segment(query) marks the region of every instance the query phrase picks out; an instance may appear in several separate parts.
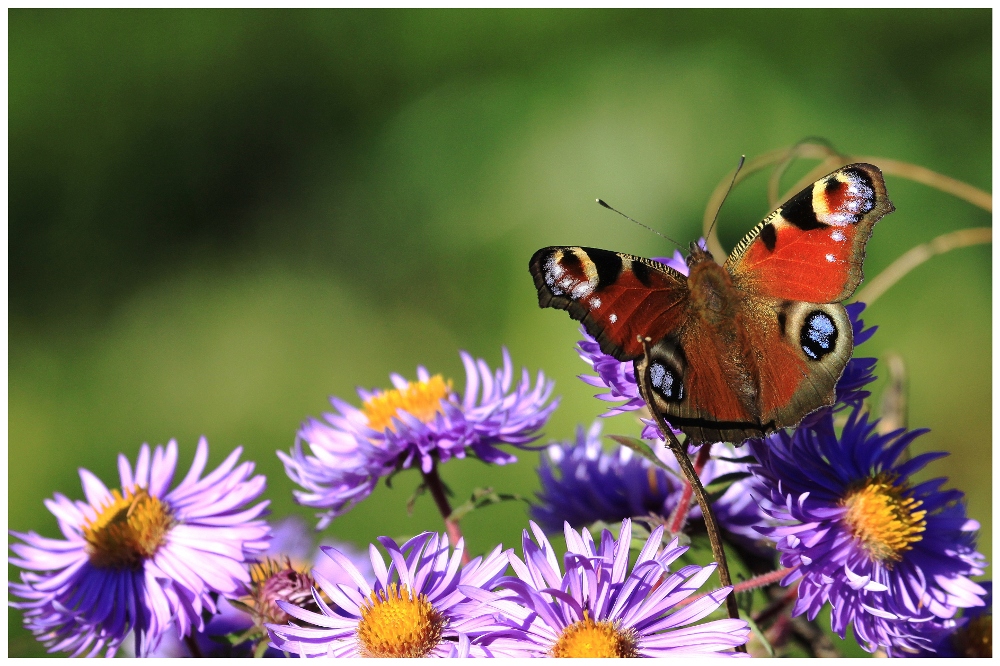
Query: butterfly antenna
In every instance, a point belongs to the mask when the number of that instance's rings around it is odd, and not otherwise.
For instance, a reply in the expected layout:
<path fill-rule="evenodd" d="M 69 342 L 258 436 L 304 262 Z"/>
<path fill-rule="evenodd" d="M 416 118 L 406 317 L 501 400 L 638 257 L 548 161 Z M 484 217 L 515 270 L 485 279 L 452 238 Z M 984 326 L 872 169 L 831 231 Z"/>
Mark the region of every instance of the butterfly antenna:
<path fill-rule="evenodd" d="M 736 177 L 744 165 L 745 161 L 745 155 L 741 155 L 741 157 L 725 196 L 724 196 L 717 209 L 711 225 L 705 235 L 706 238 L 710 237 L 713 228 L 718 218 L 721 208 L 735 184 Z"/>
<path fill-rule="evenodd" d="M 683 250 L 684 248 L 681 244 L 671 238 L 644 224 L 639 222 L 611 206 L 606 202 L 599 198 L 596 200 L 601 206 L 610 210 L 635 223 L 636 224 L 673 243 Z"/>

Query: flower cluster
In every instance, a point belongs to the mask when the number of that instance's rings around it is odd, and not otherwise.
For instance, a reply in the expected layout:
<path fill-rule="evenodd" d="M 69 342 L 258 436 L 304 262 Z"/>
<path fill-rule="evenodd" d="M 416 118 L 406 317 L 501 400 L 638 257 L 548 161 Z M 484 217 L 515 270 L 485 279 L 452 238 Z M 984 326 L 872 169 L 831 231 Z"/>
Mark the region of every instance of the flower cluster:
<path fill-rule="evenodd" d="M 417 371 L 418 382 L 409 382 L 398 374 L 390 377 L 395 388 L 388 391 L 357 391 L 363 403 L 361 410 L 333 396 L 330 402 L 339 413 L 325 413 L 323 422 L 312 417 L 302 425 L 290 454 L 278 453 L 290 478 L 305 489 L 294 493 L 299 503 L 321 509 L 319 529 L 369 495 L 380 478 L 414 465 L 427 474 L 436 463 L 472 454 L 489 463 L 502 465 L 517 461 L 515 456 L 497 447 L 502 444 L 524 447 L 533 441 L 559 401 L 550 401 L 553 385 L 540 371 L 533 386 L 527 370 L 522 371 L 520 382 L 514 387 L 514 372 L 508 352 L 503 349 L 503 368 L 493 373 L 485 362 L 460 353 L 466 372 L 465 393 L 460 397 L 453 390 L 451 382 L 420 367 Z M 304 452 L 303 443 L 308 445 L 311 455 Z"/>
<path fill-rule="evenodd" d="M 259 518 L 269 502 L 245 507 L 265 490 L 265 477 L 252 475 L 254 463 L 236 464 L 242 449 L 236 448 L 216 470 L 201 478 L 208 459 L 208 443 L 202 437 L 189 473 L 171 490 L 179 452 L 174 440 L 152 452 L 144 443 L 134 469 L 124 455 L 119 456 L 120 489 L 108 489 L 94 474 L 81 468 L 80 475 L 87 502 L 73 501 L 58 493 L 45 504 L 58 520 L 64 539 L 48 539 L 35 533 L 11 533 L 24 543 L 10 545 L 16 555 L 8 561 L 22 568 L 21 583 L 10 583 L 11 592 L 25 600 L 11 604 L 24 611 L 25 625 L 53 651 L 64 651 L 76 655 L 114 654 L 131 630 L 137 635 L 137 655 L 153 651 L 166 631 L 173 626 L 181 637 L 204 629 L 203 612 L 217 612 L 216 595 L 234 596 L 243 592 L 251 579 L 245 564 L 267 548 L 270 527 Z"/>
<path fill-rule="evenodd" d="M 537 544 L 524 535 L 524 560 L 500 547 L 460 568 L 463 542 L 451 551 L 444 535 L 424 533 L 400 546 L 387 537 L 379 540 L 391 558 L 388 567 L 373 546 L 371 560 L 376 580 L 370 583 L 336 548 L 325 551 L 353 581 L 335 585 L 316 574 L 319 590 L 313 592 L 317 613 L 283 602 L 277 602 L 293 619 L 306 624 L 268 625 L 274 647 L 299 655 L 337 657 L 415 657 L 496 656 L 615 657 L 700 655 L 743 656 L 728 651 L 748 641 L 749 625 L 741 620 L 721 620 L 693 625 L 718 608 L 732 588 L 724 588 L 690 600 L 715 568 L 688 565 L 672 572 L 669 565 L 686 551 L 674 541 L 661 549 L 662 527 L 649 537 L 629 573 L 630 521 L 625 520 L 618 540 L 604 530 L 599 547 L 586 529 L 581 534 L 566 526 L 565 574 L 561 572 L 553 548 L 539 528 L 531 525 Z M 502 576 L 509 563 L 517 576 Z"/>
<path fill-rule="evenodd" d="M 969 578 L 983 573 L 985 559 L 975 548 L 976 521 L 967 519 L 959 490 L 942 490 L 943 478 L 915 484 L 909 477 L 932 460 L 947 454 L 932 452 L 901 461 L 901 455 L 922 430 L 877 434 L 875 423 L 856 404 L 839 437 L 833 434 L 832 412 L 825 412 L 823 428 L 798 428 L 794 433 L 780 432 L 750 445 L 761 464 L 753 469 L 766 489 L 770 515 L 783 525 L 758 529 L 776 540 L 782 564 L 793 569 L 782 582 L 800 581 L 794 612 L 814 619 L 826 602 L 832 605 L 831 628 L 843 638 L 849 625 L 868 651 L 880 646 L 908 650 L 930 649 L 933 623 L 952 618 L 960 608 L 983 606 L 984 589 Z"/>
<path fill-rule="evenodd" d="M 551 380 L 522 371 L 518 382 L 506 349 L 499 371 L 461 352 L 466 374 L 464 393 L 458 395 L 450 381 L 419 366 L 415 382 L 394 374 L 390 391 L 359 390 L 361 408 L 331 397 L 335 412 L 303 422 L 290 453 L 278 452 L 301 504 L 319 509 L 320 529 L 370 495 L 378 481 L 406 468 L 419 469 L 445 520 L 447 534 L 424 532 L 401 543 L 384 536 L 363 557 L 344 544 L 315 546 L 302 521 L 287 520 L 271 529 L 262 519 L 268 502 L 256 502 L 266 485 L 237 449 L 207 476 L 208 444 L 201 438 L 190 471 L 172 488 L 179 447 L 142 445 L 135 465 L 119 456 L 119 488 L 110 489 L 88 470 L 79 471 L 86 502 L 55 495 L 46 505 L 59 521 L 63 539 L 15 532 L 10 563 L 23 569 L 20 581 L 9 584 L 27 626 L 52 652 L 113 656 L 132 635 L 136 656 L 473 657 L 599 657 L 744 656 L 751 629 L 729 598 L 729 619 L 708 619 L 730 595 L 777 583 L 795 586 L 755 615 L 757 648 L 792 631 L 789 611 L 813 621 L 829 603 L 832 631 L 845 638 L 849 627 L 865 649 L 895 656 L 983 656 L 991 653 L 991 585 L 973 582 L 987 564 L 976 548 L 977 522 L 966 517 L 962 492 L 943 489 L 944 479 L 916 482 L 913 474 L 944 453 L 903 454 L 923 430 L 882 432 L 865 407 L 876 359 L 850 358 L 836 386 L 836 403 L 807 415 L 798 426 L 749 443 L 743 450 L 721 442 L 690 450 L 694 472 L 714 493 L 708 498 L 724 538 L 755 578 L 698 594 L 719 564 L 695 565 L 678 538 L 685 525 L 703 518 L 676 459 L 663 445 L 655 423 L 646 420 L 642 433 L 654 455 L 646 457 L 623 445 L 606 451 L 601 440 L 601 419 L 569 441 L 530 446 L 556 407 Z M 471 561 L 456 518 L 437 472 L 438 465 L 470 455 L 500 466 L 517 460 L 503 445 L 544 451 L 538 471 L 541 486 L 519 557 L 499 545 Z M 598 397 L 618 404 L 603 416 L 643 409 L 631 363 L 619 363 L 585 333 L 578 352 L 597 374 L 580 378 L 607 391 Z M 865 305 L 847 305 L 856 346 L 874 334 L 860 318 Z M 560 560 L 546 534 L 561 531 L 567 547 Z M 685 259 L 677 254 L 657 260 L 687 274 Z M 648 539 L 633 538 L 633 520 L 650 525 Z M 491 491 L 472 497 L 499 501 L 518 497 Z M 620 525 L 617 535 L 605 528 L 596 540 L 587 526 Z"/>

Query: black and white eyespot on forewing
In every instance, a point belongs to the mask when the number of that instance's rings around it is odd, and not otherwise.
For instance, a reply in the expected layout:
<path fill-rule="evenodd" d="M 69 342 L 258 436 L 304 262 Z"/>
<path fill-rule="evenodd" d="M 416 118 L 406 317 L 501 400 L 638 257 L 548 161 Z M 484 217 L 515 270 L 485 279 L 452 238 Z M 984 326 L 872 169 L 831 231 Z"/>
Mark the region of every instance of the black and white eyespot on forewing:
<path fill-rule="evenodd" d="M 820 360 L 836 348 L 838 332 L 835 322 L 827 313 L 820 310 L 814 310 L 807 315 L 800 330 L 799 342 L 806 356 L 813 360 Z"/>

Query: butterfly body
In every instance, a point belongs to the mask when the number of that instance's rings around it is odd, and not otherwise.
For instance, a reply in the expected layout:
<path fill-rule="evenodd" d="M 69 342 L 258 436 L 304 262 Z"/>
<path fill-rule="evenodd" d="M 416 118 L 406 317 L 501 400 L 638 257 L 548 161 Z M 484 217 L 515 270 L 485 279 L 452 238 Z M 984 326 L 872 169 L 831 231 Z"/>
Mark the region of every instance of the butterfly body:
<path fill-rule="evenodd" d="M 529 264 L 542 306 L 565 309 L 595 337 L 604 353 L 634 364 L 637 378 L 649 368 L 653 395 L 643 399 L 694 442 L 715 441 L 739 442 L 797 424 L 807 413 L 833 402 L 835 386 L 853 350 L 851 321 L 839 301 L 849 296 L 861 280 L 864 245 L 876 220 L 892 210 L 879 169 L 860 163 L 839 169 L 792 198 L 753 229 L 723 265 L 699 246 L 693 244 L 686 275 L 656 261 L 594 248 L 552 247 L 537 251 Z M 639 340 L 651 339 L 648 362 Z"/>

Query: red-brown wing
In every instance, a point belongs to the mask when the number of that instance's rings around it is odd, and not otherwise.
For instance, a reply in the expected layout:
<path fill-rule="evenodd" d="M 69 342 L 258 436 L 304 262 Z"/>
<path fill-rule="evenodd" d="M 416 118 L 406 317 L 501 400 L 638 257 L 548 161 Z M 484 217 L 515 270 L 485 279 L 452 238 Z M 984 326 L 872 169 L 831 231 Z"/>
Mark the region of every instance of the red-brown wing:
<path fill-rule="evenodd" d="M 895 209 L 887 196 L 881 171 L 871 164 L 853 164 L 839 169 L 801 191 L 754 228 L 738 245 L 726 262 L 726 267 L 739 287 L 752 295 L 816 303 L 833 303 L 849 298 L 863 278 L 862 267 L 865 245 L 876 221 Z"/>
<path fill-rule="evenodd" d="M 548 247 L 537 251 L 530 260 L 529 268 L 538 291 L 540 306 L 567 310 L 572 318 L 582 322 L 588 331 L 598 342 L 603 352 L 621 361 L 633 360 L 643 355 L 643 348 L 636 338 L 640 335 L 658 339 L 678 329 L 687 318 L 688 287 L 685 276 L 663 264 L 639 257 L 592 248 L 576 247 Z"/>

